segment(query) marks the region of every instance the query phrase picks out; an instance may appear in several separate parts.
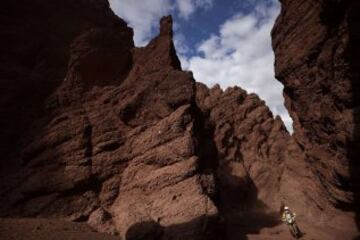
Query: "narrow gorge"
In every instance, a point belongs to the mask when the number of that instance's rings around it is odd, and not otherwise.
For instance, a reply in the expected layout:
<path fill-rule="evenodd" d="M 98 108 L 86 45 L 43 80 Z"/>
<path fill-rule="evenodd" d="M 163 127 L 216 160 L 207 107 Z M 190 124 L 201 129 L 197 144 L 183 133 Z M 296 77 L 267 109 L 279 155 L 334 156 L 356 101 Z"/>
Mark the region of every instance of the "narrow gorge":
<path fill-rule="evenodd" d="M 290 136 L 279 116 L 275 118 L 265 103 L 255 94 L 249 94 L 239 86 L 223 90 L 218 86 L 210 88 L 194 79 L 191 72 L 183 71 L 173 43 L 173 22 L 171 16 L 163 17 L 159 23 L 160 33 L 146 47 L 135 47 L 132 29 L 111 11 L 107 0 L 69 0 L 45 1 L 5 0 L 0 11 L 0 60 L 0 125 L 0 239 L 80 239 L 169 240 L 222 240 L 290 239 L 290 233 L 280 218 L 279 207 L 284 203 L 296 212 L 299 226 L 303 233 L 302 239 L 359 239 L 359 200 L 360 166 L 357 157 L 360 153 L 359 125 L 360 2 L 353 0 L 281 0 L 281 12 L 272 31 L 276 78 L 284 85 L 285 104 L 294 122 L 294 133 Z"/>

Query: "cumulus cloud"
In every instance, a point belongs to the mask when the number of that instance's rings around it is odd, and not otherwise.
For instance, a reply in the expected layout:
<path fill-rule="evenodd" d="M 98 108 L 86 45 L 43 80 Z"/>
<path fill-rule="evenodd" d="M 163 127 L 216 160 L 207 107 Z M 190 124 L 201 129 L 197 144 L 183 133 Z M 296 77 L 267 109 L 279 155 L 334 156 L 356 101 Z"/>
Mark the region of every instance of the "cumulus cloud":
<path fill-rule="evenodd" d="M 172 11 L 173 5 L 170 0 L 148 0 L 144 1 L 126 0 L 110 0 L 110 5 L 113 10 L 117 15 L 122 17 L 134 30 L 134 41 L 137 46 L 143 46 L 147 44 L 151 37 L 154 31 L 158 28 L 158 24 L 159 20 L 162 16 L 167 15 Z"/>
<path fill-rule="evenodd" d="M 124 19 L 134 30 L 134 41 L 137 46 L 143 46 L 147 44 L 157 30 L 160 18 L 171 13 L 176 14 L 181 18 L 187 20 L 198 10 L 205 10 L 211 8 L 213 5 L 213 0 L 144 0 L 140 1 L 132 0 L 109 0 L 112 9 L 116 14 Z"/>
<path fill-rule="evenodd" d="M 218 83 L 224 89 L 228 87 L 237 85 L 251 93 L 257 93 L 260 98 L 264 100 L 275 115 L 280 115 L 289 131 L 292 132 L 292 121 L 287 111 L 284 106 L 284 101 L 282 93 L 283 87 L 274 77 L 274 57 L 271 45 L 270 33 L 275 20 L 279 11 L 278 5 L 273 4 L 269 6 L 260 3 L 248 14 L 239 13 L 228 20 L 219 28 L 219 33 L 211 36 L 207 39 L 201 42 L 197 48 L 198 54 L 187 59 L 183 57 L 180 58 L 184 67 L 192 71 L 196 80 L 212 86 Z"/>
<path fill-rule="evenodd" d="M 183 18 L 187 18 L 195 11 L 195 7 L 194 4 L 192 4 L 191 0 L 177 0 L 177 3 L 179 8 L 180 14 Z"/>
<path fill-rule="evenodd" d="M 184 18 L 185 19 L 189 19 L 192 14 L 198 9 L 208 9 L 212 7 L 213 5 L 213 0 L 176 0 L 176 2 L 180 17 Z"/>

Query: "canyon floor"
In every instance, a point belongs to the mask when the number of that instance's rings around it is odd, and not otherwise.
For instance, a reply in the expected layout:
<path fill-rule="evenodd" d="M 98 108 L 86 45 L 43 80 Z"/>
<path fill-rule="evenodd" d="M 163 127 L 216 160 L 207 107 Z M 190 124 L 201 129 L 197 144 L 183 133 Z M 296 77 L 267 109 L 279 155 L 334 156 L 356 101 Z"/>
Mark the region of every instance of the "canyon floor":
<path fill-rule="evenodd" d="M 120 236 L 97 232 L 85 223 L 79 223 L 56 219 L 52 219 L 24 218 L 20 219 L 12 218 L 4 218 L 0 220 L 0 239 L 3 240 L 89 240 L 122 240 Z M 279 219 L 264 219 L 264 215 L 252 214 L 241 214 L 247 216 L 233 216 L 238 221 L 232 221 L 234 226 L 229 226 L 235 234 L 227 235 L 224 239 L 233 240 L 276 240 L 280 239 L 289 240 L 295 239 L 291 235 L 287 226 L 283 223 L 279 222 Z M 297 223 L 302 231 L 302 236 L 298 239 L 308 240 L 331 239 L 345 239 L 358 240 L 360 236 L 356 238 L 352 237 L 358 232 L 344 232 L 344 228 L 336 229 L 325 224 L 317 225 L 312 222 L 300 218 Z M 144 236 L 137 239 L 156 239 L 149 236 Z M 274 227 L 263 227 L 269 224 L 269 220 Z"/>

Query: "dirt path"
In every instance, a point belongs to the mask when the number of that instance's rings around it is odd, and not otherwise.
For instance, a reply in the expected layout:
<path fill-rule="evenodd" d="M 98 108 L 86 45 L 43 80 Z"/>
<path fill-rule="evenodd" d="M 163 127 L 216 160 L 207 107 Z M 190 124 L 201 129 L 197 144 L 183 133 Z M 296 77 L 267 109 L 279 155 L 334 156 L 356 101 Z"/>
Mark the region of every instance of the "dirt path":
<path fill-rule="evenodd" d="M 226 240 L 233 240 L 289 240 L 294 239 L 291 235 L 288 226 L 280 221 L 278 214 L 275 213 L 271 214 L 267 214 L 259 212 L 236 212 L 227 215 L 229 223 L 226 227 Z M 315 223 L 308 220 L 312 220 L 299 216 L 297 219 L 297 223 L 303 235 L 300 239 L 303 240 L 336 240 L 340 239 L 347 240 L 359 240 L 360 236 L 359 232 L 357 232 L 354 224 L 352 225 L 347 221 L 339 217 L 333 219 L 332 223 Z"/>
<path fill-rule="evenodd" d="M 114 236 L 96 232 L 84 223 L 77 223 L 51 219 L 9 219 L 0 219 L 0 240 L 121 240 L 120 236 Z M 239 221 L 237 225 L 228 226 L 228 235 L 225 239 L 232 240 L 293 240 L 288 228 L 285 224 L 272 222 L 269 220 L 260 219 L 259 215 L 251 216 L 246 215 L 246 221 Z M 320 226 L 308 222 L 300 218 L 297 223 L 304 234 L 301 240 L 336 240 L 340 239 L 347 240 L 360 240 L 354 236 L 360 236 L 357 232 L 344 230 L 343 226 L 339 224 L 339 228 Z"/>
<path fill-rule="evenodd" d="M 359 233 L 350 230 L 348 231 L 341 228 L 341 229 L 328 226 L 322 226 L 307 222 L 303 220 L 299 220 L 298 223 L 299 227 L 304 235 L 299 239 L 304 240 L 336 240 L 340 239 L 347 240 L 356 240 L 356 237 Z M 265 228 L 261 230 L 258 234 L 248 234 L 246 240 L 270 240 L 274 239 L 290 240 L 295 239 L 291 235 L 288 228 L 285 224 L 281 224 L 272 228 Z"/>
<path fill-rule="evenodd" d="M 87 225 L 83 223 L 77 223 L 58 220 L 46 219 L 0 219 L 0 240 L 120 240 L 119 237 L 95 232 Z"/>

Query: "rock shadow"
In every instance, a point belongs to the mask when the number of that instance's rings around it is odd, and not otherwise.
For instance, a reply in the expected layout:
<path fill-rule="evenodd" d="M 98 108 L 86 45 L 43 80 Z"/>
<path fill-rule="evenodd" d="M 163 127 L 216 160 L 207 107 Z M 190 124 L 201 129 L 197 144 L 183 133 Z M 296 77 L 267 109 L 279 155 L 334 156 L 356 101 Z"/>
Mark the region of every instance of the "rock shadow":
<path fill-rule="evenodd" d="M 349 44 L 346 57 L 349 64 L 349 68 L 351 84 L 352 96 L 350 106 L 353 110 L 353 115 L 354 127 L 351 140 L 348 146 L 348 157 L 350 169 L 351 181 L 350 185 L 351 189 L 354 193 L 354 200 L 352 208 L 356 212 L 355 221 L 359 231 L 360 229 L 360 163 L 359 159 L 360 153 L 360 57 L 360 48 L 359 44 L 360 40 L 360 16 L 358 13 L 360 10 L 360 1 L 349 1 L 348 6 L 348 10 L 347 21 L 349 25 Z M 360 239 L 360 233 L 359 235 L 353 240 Z"/>
<path fill-rule="evenodd" d="M 248 176 L 241 178 L 225 171 L 228 176 L 226 181 L 239 184 L 229 188 L 224 186 L 226 183 L 221 183 L 223 186 L 220 198 L 221 203 L 220 208 L 224 216 L 224 235 L 226 240 L 248 240 L 247 234 L 259 234 L 262 229 L 275 227 L 282 223 L 280 217 L 280 213 L 271 209 L 262 201 L 258 197 L 258 191 L 252 179 Z"/>
<path fill-rule="evenodd" d="M 219 240 L 224 239 L 220 228 L 218 223 L 219 219 L 215 215 L 214 217 L 206 216 L 202 216 L 188 222 L 167 226 L 163 226 L 159 223 L 154 221 L 149 221 L 137 223 L 133 225 L 129 228 L 125 234 L 125 240 Z"/>
<path fill-rule="evenodd" d="M 248 240 L 248 234 L 259 234 L 261 229 L 275 227 L 281 223 L 279 213 L 270 211 L 264 203 L 257 198 L 255 185 L 251 185 L 251 192 L 246 199 L 242 198 L 236 201 L 236 197 L 240 197 L 238 193 L 233 196 L 234 192 L 221 192 L 219 198 L 220 202 L 218 202 L 220 211 L 220 216 L 203 216 L 185 223 L 168 226 L 161 225 L 161 222 L 149 221 L 134 224 L 127 230 L 125 240 L 213 240 Z M 241 179 L 232 176 L 236 182 Z M 228 193 L 231 198 L 224 198 Z"/>

